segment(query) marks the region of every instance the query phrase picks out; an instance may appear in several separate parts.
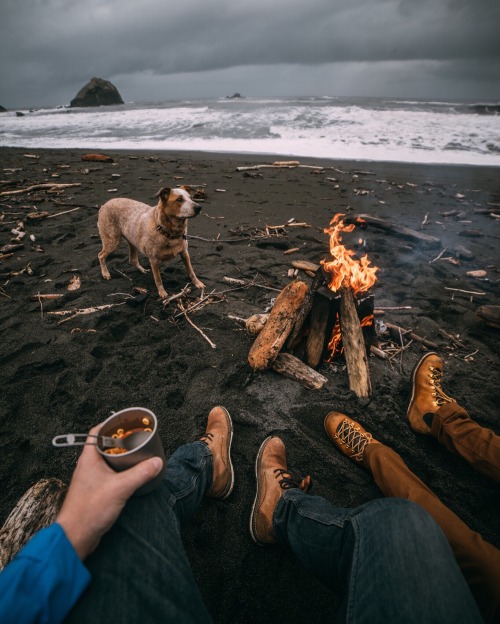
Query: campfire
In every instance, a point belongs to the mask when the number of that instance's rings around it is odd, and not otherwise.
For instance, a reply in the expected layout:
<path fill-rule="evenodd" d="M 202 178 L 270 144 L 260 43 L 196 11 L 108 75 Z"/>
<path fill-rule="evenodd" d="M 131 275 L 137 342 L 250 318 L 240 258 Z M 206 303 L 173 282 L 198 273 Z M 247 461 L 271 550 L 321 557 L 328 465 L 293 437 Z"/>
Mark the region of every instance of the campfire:
<path fill-rule="evenodd" d="M 332 362 L 340 356 L 345 357 L 351 390 L 359 397 L 369 397 L 371 393 L 367 354 L 376 337 L 374 322 L 374 297 L 366 294 L 376 281 L 377 267 L 373 267 L 367 256 L 356 259 L 355 252 L 342 244 L 342 234 L 354 232 L 355 223 L 346 224 L 339 213 L 334 216 L 326 232 L 330 238 L 330 257 L 323 259 L 310 287 L 302 282 L 292 282 L 280 293 L 265 325 L 252 346 L 249 356 L 249 362 L 254 369 L 259 370 L 271 367 L 311 388 L 320 388 L 327 380 L 315 370 L 322 362 Z M 262 314 L 258 320 L 262 327 Z"/>

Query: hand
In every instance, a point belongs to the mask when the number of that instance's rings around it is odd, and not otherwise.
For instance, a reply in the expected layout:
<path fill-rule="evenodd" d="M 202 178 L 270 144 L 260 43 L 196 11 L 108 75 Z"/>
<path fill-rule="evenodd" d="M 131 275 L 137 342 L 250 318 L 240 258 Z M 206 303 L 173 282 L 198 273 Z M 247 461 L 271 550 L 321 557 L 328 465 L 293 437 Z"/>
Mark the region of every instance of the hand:
<path fill-rule="evenodd" d="M 56 520 L 62 527 L 65 533 L 81 560 L 93 552 L 102 537 L 113 525 L 129 498 L 138 488 L 159 474 L 163 466 L 162 459 L 155 457 L 146 460 L 122 472 L 115 472 L 104 460 L 93 445 L 86 445 L 83 450 L 76 467 L 63 505 Z M 95 435 L 99 429 L 97 425 L 89 433 Z"/>

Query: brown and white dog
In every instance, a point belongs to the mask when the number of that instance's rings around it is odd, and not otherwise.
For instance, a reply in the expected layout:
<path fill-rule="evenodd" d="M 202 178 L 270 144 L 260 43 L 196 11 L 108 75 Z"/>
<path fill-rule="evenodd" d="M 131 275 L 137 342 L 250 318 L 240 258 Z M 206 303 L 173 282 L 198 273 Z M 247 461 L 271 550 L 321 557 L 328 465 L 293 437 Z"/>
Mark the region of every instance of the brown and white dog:
<path fill-rule="evenodd" d="M 129 262 L 145 274 L 146 270 L 139 262 L 138 252 L 148 257 L 160 298 L 168 297 L 162 282 L 159 266 L 161 262 L 167 261 L 180 254 L 185 265 L 190 279 L 197 288 L 204 288 L 204 284 L 197 278 L 192 267 L 188 251 L 187 236 L 187 220 L 200 214 L 201 206 L 193 201 L 187 191 L 182 188 L 163 188 L 154 196 L 159 198 L 157 206 L 150 206 L 137 201 L 125 198 L 113 198 L 101 206 L 98 217 L 98 227 L 103 247 L 98 256 L 103 278 L 110 280 L 111 276 L 106 265 L 106 257 L 118 248 L 122 235 L 129 244 Z"/>

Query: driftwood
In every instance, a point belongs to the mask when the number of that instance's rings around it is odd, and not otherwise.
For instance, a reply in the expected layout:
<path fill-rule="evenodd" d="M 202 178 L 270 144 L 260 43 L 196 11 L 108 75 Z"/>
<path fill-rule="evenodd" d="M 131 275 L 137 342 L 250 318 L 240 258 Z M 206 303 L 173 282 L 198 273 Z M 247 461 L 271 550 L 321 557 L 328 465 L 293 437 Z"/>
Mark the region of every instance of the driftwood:
<path fill-rule="evenodd" d="M 494 328 L 500 329 L 500 306 L 496 305 L 485 305 L 477 308 L 476 314 L 480 320 L 484 322 L 487 325 Z"/>
<path fill-rule="evenodd" d="M 347 287 L 341 287 L 340 290 L 341 297 L 340 302 L 340 322 L 342 339 L 349 378 L 349 387 L 355 393 L 358 398 L 370 397 L 372 392 L 368 364 L 368 360 L 362 331 L 356 308 L 354 294 L 351 288 Z"/>
<path fill-rule="evenodd" d="M 245 166 L 237 167 L 236 169 L 238 172 L 251 171 L 263 169 L 277 169 L 302 168 L 314 170 L 319 171 L 323 171 L 324 167 L 319 166 L 305 165 L 301 165 L 299 161 L 277 161 L 271 164 L 263 164 L 251 166 Z"/>
<path fill-rule="evenodd" d="M 315 368 L 320 364 L 325 344 L 326 333 L 331 311 L 331 302 L 327 299 L 323 297 L 317 297 L 311 315 L 311 323 L 306 345 L 306 354 L 307 362 L 311 367 Z"/>
<path fill-rule="evenodd" d="M 6 566 L 37 531 L 48 526 L 55 520 L 63 501 L 66 490 L 66 485 L 58 479 L 42 479 L 25 492 L 9 515 L 0 531 L 0 571 Z"/>
<path fill-rule="evenodd" d="M 292 261 L 292 266 L 295 268 L 300 269 L 306 271 L 310 271 L 314 273 L 315 273 L 319 270 L 320 266 L 320 265 L 308 261 L 302 260 L 295 260 L 297 261 Z"/>
<path fill-rule="evenodd" d="M 365 223 L 386 231 L 388 231 L 405 238 L 417 241 L 430 247 L 440 246 L 441 242 L 439 238 L 429 235 L 423 233 L 406 227 L 391 223 L 380 218 L 365 214 L 358 215 L 351 215 L 344 221 L 351 223 L 356 221 L 356 219 L 362 219 Z"/>
<path fill-rule="evenodd" d="M 48 183 L 41 184 L 36 184 L 24 189 L 15 190 L 11 191 L 6 191 L 0 192 L 0 196 L 5 196 L 23 194 L 38 190 L 47 190 L 51 191 L 56 190 L 62 190 L 66 188 L 75 187 L 81 186 L 81 183 L 68 183 L 64 184 Z"/>
<path fill-rule="evenodd" d="M 268 320 L 270 314 L 255 314 L 245 320 L 244 321 L 247 334 L 249 337 L 254 338 L 261 332 Z"/>
<path fill-rule="evenodd" d="M 276 357 L 272 364 L 272 368 L 277 372 L 300 383 L 307 388 L 312 389 L 321 389 L 328 380 L 322 375 L 305 364 L 299 359 L 288 353 L 279 353 Z"/>
<path fill-rule="evenodd" d="M 422 344 L 431 349 L 438 350 L 440 346 L 416 334 L 411 330 L 403 328 L 397 325 L 387 322 L 384 324 L 390 329 L 397 332 L 401 335 L 406 334 L 404 335 L 409 335 L 411 339 Z"/>
<path fill-rule="evenodd" d="M 81 160 L 87 162 L 113 162 L 113 158 L 107 155 L 101 154 L 87 154 L 81 156 Z"/>
<path fill-rule="evenodd" d="M 266 324 L 254 342 L 249 353 L 248 360 L 251 367 L 255 370 L 263 370 L 269 367 L 279 352 L 286 340 L 292 328 L 296 314 L 306 295 L 308 288 L 304 282 L 296 281 L 286 286 L 277 297 Z"/>
<path fill-rule="evenodd" d="M 318 271 L 315 276 L 311 285 L 296 315 L 292 330 L 287 340 L 287 349 L 293 349 L 296 345 L 296 341 L 300 333 L 304 323 L 313 306 L 314 299 L 317 289 L 324 283 L 325 279 L 322 271 Z"/>

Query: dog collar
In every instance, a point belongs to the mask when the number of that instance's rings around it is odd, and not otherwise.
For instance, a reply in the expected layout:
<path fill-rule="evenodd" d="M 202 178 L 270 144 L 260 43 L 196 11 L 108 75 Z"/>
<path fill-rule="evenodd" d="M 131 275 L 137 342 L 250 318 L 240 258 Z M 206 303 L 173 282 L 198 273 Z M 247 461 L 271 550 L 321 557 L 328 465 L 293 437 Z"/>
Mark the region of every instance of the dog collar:
<path fill-rule="evenodd" d="M 162 225 L 159 224 L 156 226 L 156 230 L 163 234 L 166 238 L 171 239 L 177 239 L 182 238 L 183 240 L 187 240 L 187 236 L 184 234 L 179 234 L 175 235 L 171 233 L 162 226 Z"/>

